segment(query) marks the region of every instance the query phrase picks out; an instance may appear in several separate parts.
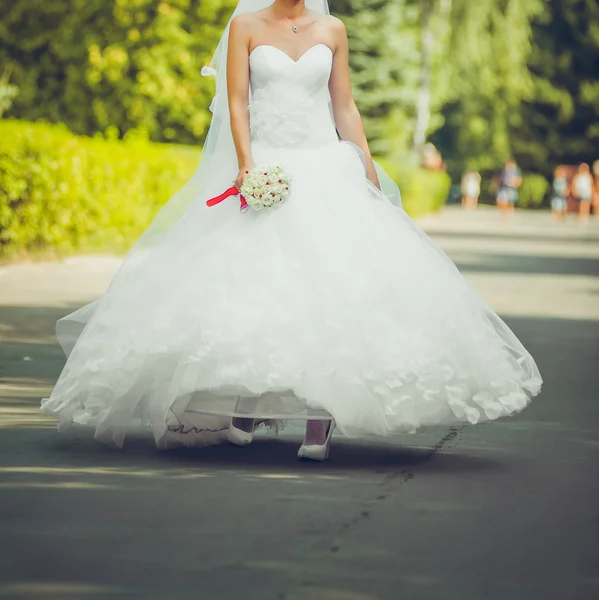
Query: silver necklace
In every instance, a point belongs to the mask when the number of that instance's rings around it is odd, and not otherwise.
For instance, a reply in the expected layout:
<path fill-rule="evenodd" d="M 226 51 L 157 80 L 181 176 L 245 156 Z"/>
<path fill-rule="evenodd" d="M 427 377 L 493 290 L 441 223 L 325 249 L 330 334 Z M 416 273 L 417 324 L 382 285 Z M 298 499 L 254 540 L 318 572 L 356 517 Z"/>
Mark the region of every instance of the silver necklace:
<path fill-rule="evenodd" d="M 290 22 L 288 18 L 284 17 L 283 20 L 287 22 L 290 25 L 293 32 L 293 33 L 297 34 L 299 33 L 299 29 L 297 25 L 293 23 Z"/>

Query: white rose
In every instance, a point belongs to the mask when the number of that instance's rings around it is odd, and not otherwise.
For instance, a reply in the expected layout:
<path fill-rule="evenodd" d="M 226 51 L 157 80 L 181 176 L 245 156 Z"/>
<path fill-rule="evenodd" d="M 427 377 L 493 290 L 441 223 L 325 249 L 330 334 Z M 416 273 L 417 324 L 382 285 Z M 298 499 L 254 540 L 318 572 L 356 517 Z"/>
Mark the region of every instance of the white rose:
<path fill-rule="evenodd" d="M 261 210 L 275 206 L 281 203 L 284 198 L 289 194 L 289 182 L 290 178 L 280 166 L 274 165 L 266 167 L 254 167 L 246 177 L 242 186 L 241 191 L 250 206 L 255 210 Z"/>

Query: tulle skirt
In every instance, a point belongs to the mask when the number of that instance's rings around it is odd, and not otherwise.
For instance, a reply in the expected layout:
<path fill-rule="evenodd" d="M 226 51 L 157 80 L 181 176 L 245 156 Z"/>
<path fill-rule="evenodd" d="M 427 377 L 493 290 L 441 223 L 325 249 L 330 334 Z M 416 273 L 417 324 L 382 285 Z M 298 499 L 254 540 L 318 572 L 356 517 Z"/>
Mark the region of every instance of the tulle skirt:
<path fill-rule="evenodd" d="M 459 423 L 478 423 L 518 413 L 540 390 L 542 381 L 534 360 L 506 325 L 467 284 L 453 264 L 401 209 L 392 206 L 366 179 L 360 158 L 349 144 L 337 143 L 316 149 L 277 149 L 255 144 L 253 154 L 257 165 L 281 164 L 292 177 L 291 194 L 278 209 L 241 213 L 234 198 L 208 209 L 201 194 L 174 228 L 140 262 L 127 262 L 103 298 L 58 322 L 58 335 L 69 358 L 51 396 L 43 401 L 41 408 L 58 416 L 59 425 L 94 423 L 99 440 L 121 447 L 128 428 L 138 421 L 151 425 L 159 448 L 177 441 L 191 446 L 220 440 L 231 416 L 250 416 L 269 423 L 287 419 L 334 418 L 339 432 L 346 435 L 414 433 L 423 427 Z"/>

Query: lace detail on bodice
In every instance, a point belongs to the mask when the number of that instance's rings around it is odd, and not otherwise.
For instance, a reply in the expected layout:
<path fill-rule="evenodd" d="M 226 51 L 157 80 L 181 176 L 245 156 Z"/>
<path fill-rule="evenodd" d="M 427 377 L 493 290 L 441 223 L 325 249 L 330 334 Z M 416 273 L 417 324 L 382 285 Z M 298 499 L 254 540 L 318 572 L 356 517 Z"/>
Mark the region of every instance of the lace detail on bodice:
<path fill-rule="evenodd" d="M 287 54 L 275 47 L 266 45 L 259 46 L 250 54 L 250 66 L 252 99 L 250 105 L 250 127 L 253 142 L 260 142 L 273 147 L 316 147 L 337 141 L 337 136 L 330 108 L 328 84 L 332 66 L 332 52 L 327 46 L 320 44 L 310 48 L 297 62 L 290 58 Z"/>

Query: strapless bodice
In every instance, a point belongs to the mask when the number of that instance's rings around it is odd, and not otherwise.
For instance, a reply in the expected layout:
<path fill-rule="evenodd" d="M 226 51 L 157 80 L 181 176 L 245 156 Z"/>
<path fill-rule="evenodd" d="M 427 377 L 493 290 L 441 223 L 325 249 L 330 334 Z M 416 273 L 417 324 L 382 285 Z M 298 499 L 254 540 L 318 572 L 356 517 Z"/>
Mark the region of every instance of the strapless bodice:
<path fill-rule="evenodd" d="M 250 80 L 251 84 L 250 127 L 253 142 L 261 142 L 273 147 L 316 147 L 337 141 L 337 135 L 330 109 L 328 84 L 332 67 L 332 50 L 323 43 L 310 47 L 296 62 L 276 46 L 264 45 L 257 46 L 250 55 Z"/>

